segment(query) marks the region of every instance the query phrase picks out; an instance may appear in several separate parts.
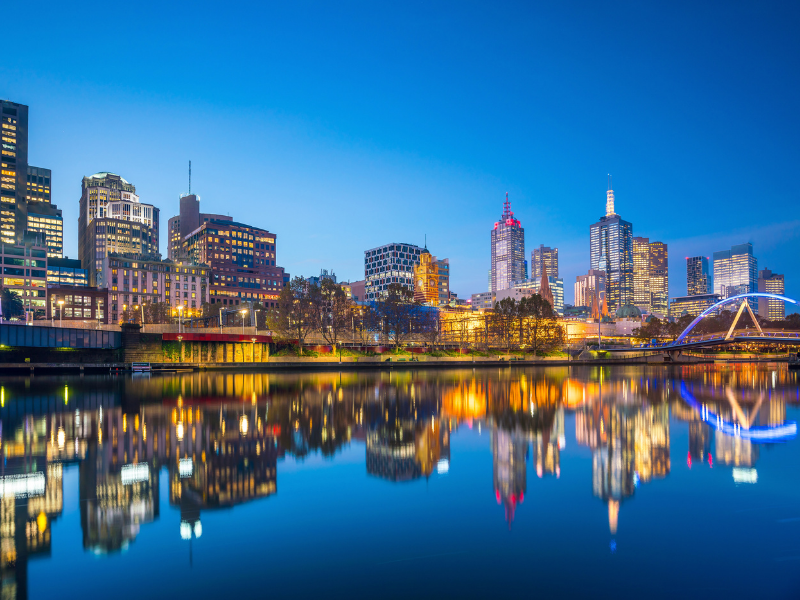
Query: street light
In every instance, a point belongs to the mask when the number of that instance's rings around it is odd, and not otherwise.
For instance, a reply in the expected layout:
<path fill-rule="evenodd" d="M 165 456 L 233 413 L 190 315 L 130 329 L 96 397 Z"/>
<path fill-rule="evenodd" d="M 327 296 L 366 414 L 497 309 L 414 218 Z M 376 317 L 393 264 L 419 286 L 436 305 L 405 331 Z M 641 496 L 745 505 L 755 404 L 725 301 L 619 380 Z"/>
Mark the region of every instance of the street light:
<path fill-rule="evenodd" d="M 252 362 L 255 363 L 255 343 L 257 338 L 253 337 L 252 340 Z"/>
<path fill-rule="evenodd" d="M 133 307 L 135 308 L 139 308 L 141 309 L 142 323 L 142 331 L 144 331 L 145 321 L 144 310 L 144 306 L 142 305 L 138 306 Z"/>
<path fill-rule="evenodd" d="M 242 316 L 242 334 L 243 336 L 245 332 L 244 329 L 245 325 L 244 324 L 244 317 L 248 311 L 249 310 L 245 308 L 238 312 L 240 312 Z"/>
<path fill-rule="evenodd" d="M 63 311 L 64 300 L 58 300 L 57 303 L 59 307 L 60 327 L 63 327 L 63 323 L 62 319 Z"/>
<path fill-rule="evenodd" d="M 220 306 L 219 313 L 220 314 L 219 319 L 220 333 L 224 332 L 223 331 L 223 308 L 221 307 Z"/>
<path fill-rule="evenodd" d="M 181 328 L 182 314 L 183 306 L 178 304 L 177 308 L 178 312 L 178 317 L 179 333 L 181 332 Z"/>

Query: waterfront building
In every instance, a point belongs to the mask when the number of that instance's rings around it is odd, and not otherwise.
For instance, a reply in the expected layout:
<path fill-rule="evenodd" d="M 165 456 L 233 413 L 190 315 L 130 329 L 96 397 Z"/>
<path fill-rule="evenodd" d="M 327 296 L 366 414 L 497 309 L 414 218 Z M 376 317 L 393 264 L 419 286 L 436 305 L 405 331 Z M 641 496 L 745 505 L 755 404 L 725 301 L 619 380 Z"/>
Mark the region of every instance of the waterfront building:
<path fill-rule="evenodd" d="M 103 265 L 103 259 L 111 253 L 150 256 L 159 254 L 159 209 L 152 205 L 141 203 L 133 185 L 118 175 L 106 171 L 83 178 L 79 220 L 79 258 L 89 273 L 90 286 L 98 286 L 98 274 Z"/>
<path fill-rule="evenodd" d="M 183 241 L 190 233 L 199 228 L 201 224 L 214 220 L 221 221 L 233 221 L 230 216 L 200 212 L 200 196 L 189 193 L 180 196 L 179 207 L 179 215 L 170 218 L 168 222 L 168 258 L 174 261 L 184 259 L 183 253 L 184 249 Z"/>
<path fill-rule="evenodd" d="M 82 267 L 81 261 L 77 259 L 61 258 L 48 258 L 47 273 L 47 287 L 71 286 L 69 287 L 88 287 L 88 271 Z"/>
<path fill-rule="evenodd" d="M 712 272 L 709 269 L 708 257 L 699 256 L 697 257 L 686 257 L 687 269 L 687 296 L 714 293 Z"/>
<path fill-rule="evenodd" d="M 104 257 L 98 279 L 100 288 L 109 289 L 111 321 L 116 323 L 121 319 L 126 308 L 139 305 L 158 303 L 168 303 L 173 315 L 177 314 L 177 306 L 183 306 L 183 317 L 199 316 L 203 304 L 209 302 L 211 270 L 207 264 L 176 263 L 167 259 L 163 261 L 159 255 L 120 254 L 112 253 Z"/>
<path fill-rule="evenodd" d="M 758 291 L 764 293 L 768 293 L 780 295 L 784 295 L 785 291 L 784 279 L 784 275 L 775 273 L 770 270 L 765 268 L 759 272 L 758 283 Z M 769 298 L 758 298 L 758 315 L 770 320 L 783 320 L 785 317 L 785 302 L 781 300 Z"/>
<path fill-rule="evenodd" d="M 758 275 L 757 258 L 753 256 L 753 247 L 751 242 L 732 246 L 730 250 L 713 252 L 713 277 L 714 293 L 718 294 L 724 299 L 741 293 L 756 292 L 758 284 Z M 751 308 L 756 308 L 756 301 L 751 302 Z"/>
<path fill-rule="evenodd" d="M 450 282 L 450 268 L 449 259 L 442 259 L 437 261 L 439 279 L 439 287 L 438 302 L 440 305 L 449 303 L 451 299 L 451 294 L 449 280 Z"/>
<path fill-rule="evenodd" d="M 398 284 L 413 292 L 414 288 L 414 267 L 420 263 L 420 256 L 426 249 L 407 243 L 392 243 L 365 251 L 365 300 L 370 301 L 377 300 L 386 295 L 386 291 L 391 284 Z"/>
<path fill-rule="evenodd" d="M 559 278 L 558 248 L 552 248 L 541 245 L 534 249 L 531 254 L 531 278 L 536 280 L 541 279 L 543 273 L 548 273 L 546 275 Z"/>
<path fill-rule="evenodd" d="M 609 188 L 607 192 L 606 215 L 600 218 L 598 222 L 590 226 L 590 269 L 606 271 L 606 300 L 610 311 L 615 311 L 622 306 L 634 302 L 633 259 L 633 245 L 632 224 L 624 220 L 614 211 L 614 194 L 609 181 Z"/>
<path fill-rule="evenodd" d="M 426 247 L 420 255 L 420 263 L 414 266 L 414 299 L 416 301 L 435 306 L 439 304 L 439 279 L 438 262 L 429 252 Z"/>
<path fill-rule="evenodd" d="M 510 209 L 510 204 L 507 193 L 503 213 L 499 221 L 495 223 L 490 235 L 491 239 L 491 256 L 490 289 L 492 293 L 512 287 L 513 282 L 527 280 L 527 264 L 525 257 L 524 231 L 519 220 L 514 218 L 514 214 Z"/>
<path fill-rule="evenodd" d="M 266 307 L 275 307 L 281 291 L 289 280 L 289 274 L 276 264 L 276 234 L 263 229 L 239 222 L 212 218 L 184 238 L 184 250 L 189 260 L 196 264 L 208 265 L 212 272 L 210 284 L 210 303 L 234 307 L 246 302 L 260 302 Z"/>
<path fill-rule="evenodd" d="M 109 308 L 109 290 L 82 286 L 74 286 L 58 285 L 48 287 L 47 319 L 60 319 L 64 321 L 94 321 L 104 324 L 112 323 Z"/>
<path fill-rule="evenodd" d="M 669 307 L 669 316 L 673 318 L 679 318 L 684 315 L 698 316 L 702 312 L 715 304 L 721 300 L 720 294 L 710 294 L 700 294 L 689 296 L 672 298 Z"/>
<path fill-rule="evenodd" d="M 574 302 L 576 307 L 583 306 L 590 308 L 590 314 L 596 308 L 599 315 L 600 308 L 597 304 L 602 301 L 605 296 L 605 272 L 601 270 L 590 269 L 586 275 L 577 276 L 574 286 L 574 292 L 575 298 Z"/>
<path fill-rule="evenodd" d="M 668 302 L 668 248 L 666 243 L 656 241 L 649 244 L 649 267 L 650 271 L 649 276 L 650 300 L 650 312 L 663 318 L 667 316 L 669 307 Z"/>
<path fill-rule="evenodd" d="M 18 294 L 22 302 L 26 320 L 33 320 L 45 317 L 47 296 L 47 248 L 40 242 L 31 242 L 23 244 L 0 244 L 0 260 L 3 266 L 2 289 L 8 289 Z"/>

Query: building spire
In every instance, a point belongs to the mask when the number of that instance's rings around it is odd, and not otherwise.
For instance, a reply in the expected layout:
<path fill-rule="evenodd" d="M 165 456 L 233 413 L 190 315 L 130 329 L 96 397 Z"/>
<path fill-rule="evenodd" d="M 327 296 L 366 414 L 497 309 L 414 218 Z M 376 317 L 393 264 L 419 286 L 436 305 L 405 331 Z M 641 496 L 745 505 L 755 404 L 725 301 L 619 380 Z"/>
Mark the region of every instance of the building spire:
<path fill-rule="evenodd" d="M 511 218 L 513 214 L 510 210 L 510 203 L 508 199 L 508 192 L 506 192 L 506 198 L 504 204 L 503 221 L 507 220 Z"/>
<path fill-rule="evenodd" d="M 191 195 L 191 160 L 189 160 L 189 195 Z"/>
<path fill-rule="evenodd" d="M 614 200 L 614 194 L 611 183 L 611 176 L 609 173 L 608 178 L 608 186 L 606 206 L 606 215 L 607 217 L 615 215 Z"/>

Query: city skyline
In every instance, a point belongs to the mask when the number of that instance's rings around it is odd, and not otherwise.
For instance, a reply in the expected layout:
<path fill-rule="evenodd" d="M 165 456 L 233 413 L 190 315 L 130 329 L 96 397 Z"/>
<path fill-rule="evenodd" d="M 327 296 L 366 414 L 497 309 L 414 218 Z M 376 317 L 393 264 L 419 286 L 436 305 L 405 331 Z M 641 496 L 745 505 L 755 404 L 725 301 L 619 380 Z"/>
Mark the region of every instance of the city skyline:
<path fill-rule="evenodd" d="M 543 240 L 560 249 L 560 275 L 568 285 L 586 271 L 586 225 L 595 219 L 606 172 L 616 175 L 617 210 L 635 223 L 634 235 L 645 234 L 670 245 L 670 272 L 682 273 L 686 256 L 711 255 L 715 250 L 748 241 L 754 244 L 760 260 L 786 275 L 786 294 L 798 297 L 798 270 L 783 257 L 797 254 L 799 221 L 788 209 L 797 192 L 787 166 L 794 163 L 797 122 L 790 109 L 785 79 L 763 66 L 776 62 L 776 45 L 763 43 L 766 36 L 783 44 L 783 58 L 797 45 L 789 27 L 759 9 L 725 8 L 727 27 L 708 32 L 711 15 L 697 15 L 684 32 L 693 45 L 734 46 L 732 62 L 745 56 L 753 86 L 717 102 L 719 90 L 731 86 L 725 75 L 697 64 L 687 51 L 674 56 L 667 37 L 645 40 L 636 25 L 656 18 L 654 8 L 601 11 L 588 7 L 578 16 L 553 7 L 536 13 L 519 4 L 494 15 L 474 6 L 439 43 L 440 29 L 432 24 L 443 15 L 436 8 L 416 27 L 405 10 L 396 11 L 401 42 L 418 30 L 433 63 L 411 80 L 405 69 L 421 57 L 414 53 L 388 70 L 397 83 L 382 75 L 373 85 L 365 78 L 370 59 L 360 62 L 348 84 L 331 85 L 319 101 L 310 93 L 340 71 L 333 61 L 372 42 L 385 51 L 390 42 L 356 37 L 324 62 L 331 72 L 313 69 L 290 86 L 283 83 L 307 71 L 308 55 L 287 55 L 283 68 L 269 62 L 265 84 L 237 83 L 238 71 L 216 76 L 225 93 L 190 84 L 210 75 L 210 65 L 183 67 L 183 53 L 159 42 L 146 52 L 164 59 L 156 73 L 127 68 L 134 59 L 116 48 L 101 58 L 81 52 L 60 27 L 82 20 L 84 12 L 53 10 L 40 23 L 45 40 L 77 53 L 71 66 L 49 54 L 50 46 L 15 49 L 4 67 L 2 97 L 31 106 L 29 162 L 53 170 L 52 202 L 65 213 L 64 254 L 77 259 L 77 203 L 80 178 L 108 169 L 135 183 L 143 198 L 173 216 L 179 195 L 188 191 L 186 161 L 194 160 L 193 190 L 203 196 L 204 211 L 237 214 L 267 209 L 255 225 L 281 234 L 283 265 L 289 273 L 312 274 L 331 264 L 345 281 L 360 279 L 362 251 L 396 238 L 422 246 L 425 238 L 453 263 L 452 289 L 462 298 L 483 290 L 489 264 L 484 251 L 471 239 L 496 219 L 497 205 L 508 190 L 532 248 Z M 495 74 L 478 70 L 480 87 L 504 92 L 467 101 L 464 86 L 451 75 L 432 89 L 425 84 L 443 68 L 460 72 L 468 66 L 442 48 L 457 36 L 473 39 L 502 28 L 509 42 L 499 50 L 482 41 L 456 45 L 490 65 L 519 53 L 523 56 Z M 330 36 L 322 17 L 379 37 L 388 11 L 322 8 L 304 33 L 290 26 L 269 43 L 281 45 L 287 37 Z M 579 67 L 574 79 L 557 80 L 547 67 L 534 67 L 515 79 L 507 76 L 536 56 L 557 68 L 574 65 L 564 49 L 580 40 L 573 52 L 580 57 L 591 50 L 620 76 L 607 78 L 603 69 Z M 338 234 L 354 211 L 372 207 L 369 230 L 342 240 Z M 483 120 L 464 128 L 464 118 L 480 100 L 501 115 L 488 132 Z M 680 70 L 660 76 L 639 73 L 650 60 L 663 60 L 670 54 Z M 135 30 L 150 37 L 161 31 L 142 14 L 125 15 Z M 691 220 L 692 209 L 723 200 L 726 206 L 710 219 Z M 558 42 L 543 24 L 574 22 L 575 33 Z M 753 189 L 780 210 L 762 213 L 749 211 Z M 225 123 L 226 141 L 223 147 L 207 122 L 214 115 Z M 300 232 L 291 227 L 298 206 L 312 213 Z M 682 277 L 670 277 L 670 297 L 685 295 Z M 617 42 L 605 41 L 597 31 L 613 22 Z M 409 83 L 400 101 L 385 101 L 398 84 Z M 254 191 L 250 177 L 225 177 L 223 173 L 253 173 L 260 182 Z M 558 107 L 558 97 L 568 89 L 572 98 L 590 95 Z M 125 144 L 101 143 L 113 129 Z M 228 36 L 233 24 L 226 16 L 216 25 Z M 292 8 L 283 7 L 274 20 L 294 18 Z M 658 149 L 654 156 L 630 150 L 639 146 Z M 660 17 L 684 23 L 680 10 Z M 524 106 L 533 90 L 542 95 L 533 106 Z M 168 236 L 161 232 L 160 251 L 166 257 Z M 362 92 L 367 96 L 348 109 L 347 101 Z M 641 54 L 620 51 L 629 45 L 642 46 Z M 488 18 L 484 26 L 474 26 L 476 13 Z M 685 136 L 694 136 L 698 149 L 687 146 Z M 738 31 L 746 26 L 748 35 L 743 46 Z M 731 139 L 730 122 L 742 123 Z M 455 115 L 441 119 L 444 106 Z M 522 34 L 526 26 L 541 35 Z M 666 208 L 677 218 L 662 218 Z M 761 131 L 772 132 L 763 143 Z"/>

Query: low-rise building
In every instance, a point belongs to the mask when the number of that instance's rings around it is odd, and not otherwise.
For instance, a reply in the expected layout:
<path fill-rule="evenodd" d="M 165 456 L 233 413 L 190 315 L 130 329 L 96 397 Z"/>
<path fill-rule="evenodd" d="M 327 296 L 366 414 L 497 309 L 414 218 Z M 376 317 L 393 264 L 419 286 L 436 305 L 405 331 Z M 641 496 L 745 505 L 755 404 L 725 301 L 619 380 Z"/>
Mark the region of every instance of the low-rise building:
<path fill-rule="evenodd" d="M 492 309 L 495 301 L 495 297 L 493 293 L 489 291 L 471 295 L 471 307 L 473 310 L 486 309 Z"/>
<path fill-rule="evenodd" d="M 44 319 L 46 314 L 47 290 L 47 248 L 43 245 L 28 244 L 0 244 L 0 258 L 3 266 L 2 289 L 8 289 L 16 293 L 21 299 L 26 320 Z"/>
<path fill-rule="evenodd" d="M 66 321 L 94 321 L 104 324 L 112 323 L 109 308 L 109 290 L 82 286 L 58 286 L 48 287 L 47 319 L 59 319 Z"/>
<path fill-rule="evenodd" d="M 721 300 L 720 294 L 699 294 L 691 296 L 677 297 L 671 299 L 669 310 L 669 316 L 673 318 L 679 318 L 684 315 L 698 316 L 702 312 L 715 304 Z"/>
<path fill-rule="evenodd" d="M 83 268 L 79 259 L 60 258 L 48 258 L 47 275 L 47 287 L 62 286 L 69 286 L 88 287 L 88 270 Z"/>

